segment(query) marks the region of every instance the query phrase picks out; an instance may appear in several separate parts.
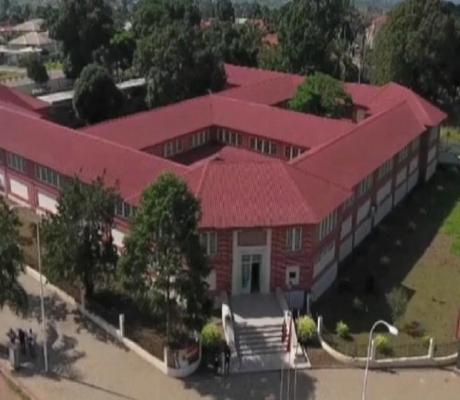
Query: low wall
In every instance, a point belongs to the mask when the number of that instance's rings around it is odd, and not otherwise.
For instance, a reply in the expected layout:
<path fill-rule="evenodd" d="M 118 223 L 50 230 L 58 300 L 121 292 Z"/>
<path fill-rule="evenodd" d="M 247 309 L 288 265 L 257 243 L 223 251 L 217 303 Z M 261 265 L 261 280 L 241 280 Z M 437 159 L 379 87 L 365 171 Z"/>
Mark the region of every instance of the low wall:
<path fill-rule="evenodd" d="M 54 285 L 49 282 L 47 278 L 43 274 L 43 283 L 48 291 L 56 295 L 66 302 L 79 310 L 85 317 L 136 354 L 168 376 L 179 378 L 187 377 L 197 370 L 201 361 L 201 344 L 198 360 L 195 362 L 178 369 L 169 367 L 167 361 L 167 350 L 165 347 L 165 357 L 164 361 L 159 359 L 148 352 L 140 346 L 131 340 L 121 335 L 119 329 L 117 329 L 100 317 L 92 313 L 75 301 L 75 299 Z M 40 283 L 40 275 L 37 271 L 26 265 L 25 273 Z"/>
<path fill-rule="evenodd" d="M 424 356 L 377 359 L 370 359 L 369 367 L 374 369 L 385 368 L 402 368 L 425 367 L 443 367 L 455 364 L 455 363 L 459 354 L 455 353 L 445 357 L 432 357 L 428 355 Z M 324 351 L 325 351 L 336 360 L 351 367 L 364 368 L 366 365 L 367 357 L 352 357 L 339 352 L 327 343 L 322 337 L 322 317 L 318 317 L 318 338 Z"/>
<path fill-rule="evenodd" d="M 221 294 L 222 304 L 221 308 L 222 312 L 222 323 L 224 332 L 225 340 L 227 344 L 230 348 L 232 352 L 237 352 L 236 341 L 235 336 L 234 321 L 232 312 L 227 294 L 225 292 Z"/>

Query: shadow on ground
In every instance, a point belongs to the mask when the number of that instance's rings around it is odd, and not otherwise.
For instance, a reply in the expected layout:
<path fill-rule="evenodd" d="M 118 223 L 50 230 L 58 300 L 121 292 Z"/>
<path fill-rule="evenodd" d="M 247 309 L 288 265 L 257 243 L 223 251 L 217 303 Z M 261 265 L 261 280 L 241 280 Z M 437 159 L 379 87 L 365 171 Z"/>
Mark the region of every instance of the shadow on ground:
<path fill-rule="evenodd" d="M 209 396 L 216 400 L 244 400 L 248 399 L 267 400 L 289 399 L 290 400 L 313 400 L 315 397 L 316 379 L 308 375 L 308 372 L 302 371 L 288 373 L 287 371 L 276 371 L 272 372 L 236 374 L 227 377 L 215 376 L 209 373 L 204 372 L 193 376 L 184 380 L 185 389 L 194 390 L 202 396 Z"/>

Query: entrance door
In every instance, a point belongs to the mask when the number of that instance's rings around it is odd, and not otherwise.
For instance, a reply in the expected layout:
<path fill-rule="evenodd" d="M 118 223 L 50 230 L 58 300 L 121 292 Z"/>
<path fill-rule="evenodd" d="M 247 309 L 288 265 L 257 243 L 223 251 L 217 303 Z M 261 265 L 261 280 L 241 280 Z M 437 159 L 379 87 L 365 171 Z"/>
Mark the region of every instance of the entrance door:
<path fill-rule="evenodd" d="M 262 265 L 262 256 L 259 254 L 246 254 L 241 256 L 241 293 L 247 294 L 260 292 L 261 271 Z"/>

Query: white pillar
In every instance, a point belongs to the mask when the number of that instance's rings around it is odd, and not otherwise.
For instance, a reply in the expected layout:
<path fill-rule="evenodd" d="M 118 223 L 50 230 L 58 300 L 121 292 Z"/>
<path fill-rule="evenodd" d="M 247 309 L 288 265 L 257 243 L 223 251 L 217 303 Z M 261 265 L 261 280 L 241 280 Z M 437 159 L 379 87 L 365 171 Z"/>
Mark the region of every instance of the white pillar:
<path fill-rule="evenodd" d="M 376 344 L 375 339 L 372 339 L 371 346 L 371 350 L 370 359 L 371 361 L 375 361 L 376 359 Z"/>
<path fill-rule="evenodd" d="M 428 355 L 429 358 L 432 359 L 434 358 L 434 353 L 435 347 L 434 342 L 434 338 L 430 338 L 429 344 Z"/>
<path fill-rule="evenodd" d="M 124 314 L 119 314 L 119 333 L 122 338 L 126 335 L 124 335 L 125 329 L 124 331 L 125 318 Z"/>

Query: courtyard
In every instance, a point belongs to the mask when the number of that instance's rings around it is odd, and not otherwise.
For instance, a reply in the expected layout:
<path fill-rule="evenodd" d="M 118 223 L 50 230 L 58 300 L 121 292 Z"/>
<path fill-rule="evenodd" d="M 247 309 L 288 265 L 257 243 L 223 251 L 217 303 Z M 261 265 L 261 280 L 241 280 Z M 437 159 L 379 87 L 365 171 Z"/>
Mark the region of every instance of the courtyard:
<path fill-rule="evenodd" d="M 426 354 L 429 337 L 434 337 L 438 355 L 454 353 L 457 320 L 460 309 L 460 176 L 458 171 L 446 170 L 440 167 L 431 182 L 419 187 L 399 206 L 393 211 L 340 268 L 337 284 L 314 307 L 315 314 L 323 316 L 327 328 L 331 333 L 329 337 L 340 350 L 353 355 L 364 355 L 367 349 L 368 333 L 374 321 L 381 319 L 394 322 L 400 330 L 399 336 L 389 339 L 395 353 L 402 355 L 419 355 Z M 386 295 L 398 286 L 408 294 L 408 301 L 402 316 L 393 321 Z M 350 330 L 350 337 L 345 340 L 332 333 L 339 321 L 345 322 Z"/>

